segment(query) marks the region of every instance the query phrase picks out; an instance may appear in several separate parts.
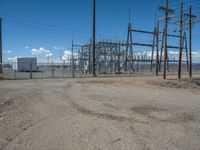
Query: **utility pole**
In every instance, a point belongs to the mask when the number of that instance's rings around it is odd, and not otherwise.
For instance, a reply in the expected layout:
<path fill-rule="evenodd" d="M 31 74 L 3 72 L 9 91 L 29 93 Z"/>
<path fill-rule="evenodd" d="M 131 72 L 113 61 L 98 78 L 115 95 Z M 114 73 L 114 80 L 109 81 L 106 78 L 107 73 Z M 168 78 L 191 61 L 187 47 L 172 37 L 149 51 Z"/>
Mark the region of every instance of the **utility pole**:
<path fill-rule="evenodd" d="M 168 0 L 166 0 L 166 4 L 165 19 L 165 48 L 164 52 L 165 50 L 164 57 L 164 71 L 163 78 L 166 79 L 166 75 L 167 63 L 167 41 L 168 27 L 168 8 L 169 10 L 168 5 Z"/>
<path fill-rule="evenodd" d="M 157 21 L 156 34 L 156 76 L 158 76 L 159 68 L 159 20 Z"/>
<path fill-rule="evenodd" d="M 162 37 L 162 41 L 160 53 L 160 57 L 159 70 L 161 72 L 162 63 L 163 51 L 165 38 L 165 27 L 163 30 Z"/>
<path fill-rule="evenodd" d="M 133 44 L 132 35 L 132 31 L 130 33 L 130 58 L 131 56 L 130 61 L 131 61 L 130 64 L 130 75 L 132 70 L 133 71 L 134 70 L 133 65 Z M 132 27 L 130 28 L 132 29 Z"/>
<path fill-rule="evenodd" d="M 120 57 L 121 47 L 121 43 L 119 41 L 118 52 L 118 57 L 117 55 L 118 59 L 118 73 L 119 75 L 121 71 L 120 70 L 121 63 L 120 59 L 121 55 Z"/>
<path fill-rule="evenodd" d="M 164 39 L 165 39 L 164 46 L 164 67 L 163 74 L 163 78 L 166 79 L 167 64 L 168 56 L 168 43 L 167 45 L 168 41 L 168 23 L 170 18 L 171 18 L 173 17 L 168 15 L 171 14 L 173 14 L 175 11 L 171 9 L 169 9 L 169 4 L 168 0 L 166 0 L 166 5 L 167 6 L 158 8 L 163 11 L 165 11 L 165 16 L 164 20 L 165 22 L 165 26 L 164 30 L 165 28 Z"/>
<path fill-rule="evenodd" d="M 183 39 L 183 43 L 182 41 L 183 49 L 185 48 L 186 53 L 186 57 L 187 69 L 189 72 L 189 60 L 188 56 L 189 58 L 188 51 L 187 38 L 186 32 L 184 30 Z"/>
<path fill-rule="evenodd" d="M 156 44 L 155 46 L 155 44 L 157 41 L 156 42 L 157 38 L 156 40 L 157 36 L 157 16 L 155 13 L 155 25 L 154 29 L 153 33 L 154 31 L 153 38 L 153 43 L 152 47 L 151 60 L 151 69 L 150 67 L 151 71 L 152 71 L 154 60 L 154 52 Z M 157 48 L 157 47 L 156 46 L 156 48 Z"/>
<path fill-rule="evenodd" d="M 93 41 L 93 59 L 92 63 L 93 61 L 92 65 L 93 69 L 92 67 L 92 72 L 93 76 L 96 76 L 96 52 L 95 54 L 96 50 L 96 0 L 93 0 L 93 39 L 92 37 Z"/>
<path fill-rule="evenodd" d="M 155 25 L 154 29 L 153 33 L 154 31 L 153 38 L 152 50 L 151 57 L 151 69 L 150 67 L 151 71 L 152 71 L 154 60 L 154 51 L 155 47 L 156 37 L 157 36 L 156 33 L 157 32 L 156 29 L 157 31 L 156 22 Z"/>
<path fill-rule="evenodd" d="M 72 78 L 75 78 L 75 73 L 74 70 L 75 72 L 74 67 L 74 43 L 72 38 Z"/>
<path fill-rule="evenodd" d="M 3 59 L 2 56 L 3 52 L 2 47 L 2 18 L 0 18 L 0 74 L 4 73 L 3 72 L 3 65 L 2 62 L 3 64 L 2 59 Z"/>
<path fill-rule="evenodd" d="M 128 66 L 129 56 L 128 58 L 129 53 L 129 51 L 128 53 L 129 49 L 130 43 L 129 44 L 130 40 L 130 36 L 132 27 L 131 26 L 131 11 L 129 7 L 129 16 L 128 27 L 127 36 L 127 40 L 126 47 L 127 45 L 126 49 L 125 62 L 125 71 L 128 71 Z"/>
<path fill-rule="evenodd" d="M 133 65 L 133 46 L 132 31 L 131 16 L 131 11 L 129 8 L 129 19 L 127 36 L 126 51 L 125 66 L 125 71 L 128 71 L 128 67 L 130 70 L 129 70 L 131 74 L 131 69 L 134 70 Z"/>
<path fill-rule="evenodd" d="M 91 47 L 92 43 L 91 45 L 92 41 L 90 37 L 89 49 L 88 56 L 88 69 L 90 75 L 91 73 Z"/>
<path fill-rule="evenodd" d="M 182 46 L 183 36 L 183 5 L 182 0 L 181 0 L 180 7 L 180 38 L 179 53 L 179 63 L 178 74 L 178 78 L 181 79 L 181 72 L 182 58 L 183 44 Z"/>
<path fill-rule="evenodd" d="M 189 75 L 191 79 L 192 77 L 192 65 L 193 67 L 192 62 L 192 6 L 190 3 L 190 12 L 189 27 L 189 55 L 190 67 L 189 68 L 190 70 L 189 73 L 190 71 Z"/>
<path fill-rule="evenodd" d="M 129 70 L 128 69 L 128 56 L 129 42 L 129 38 L 130 28 L 130 24 L 129 22 L 128 30 L 127 34 L 128 32 L 127 36 L 127 40 L 126 47 L 127 45 L 126 49 L 125 62 L 125 71 Z"/>
<path fill-rule="evenodd" d="M 190 61 L 189 74 L 190 78 L 192 78 L 192 28 L 193 24 L 198 22 L 200 21 L 193 22 L 193 18 L 194 19 L 198 17 L 192 14 L 192 6 L 190 3 L 190 12 L 183 15 L 188 18 L 189 18 L 189 63 Z"/>

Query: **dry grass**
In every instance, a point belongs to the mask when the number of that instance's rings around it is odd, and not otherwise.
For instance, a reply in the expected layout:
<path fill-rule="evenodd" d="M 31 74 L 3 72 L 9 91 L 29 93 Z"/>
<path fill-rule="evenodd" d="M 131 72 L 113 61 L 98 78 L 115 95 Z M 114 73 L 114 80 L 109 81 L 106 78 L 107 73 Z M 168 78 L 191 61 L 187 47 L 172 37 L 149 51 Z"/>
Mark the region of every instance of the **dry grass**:
<path fill-rule="evenodd" d="M 174 79 L 169 79 L 160 81 L 160 80 L 147 81 L 147 84 L 152 85 L 154 85 L 164 87 L 170 88 L 187 89 L 199 89 L 200 87 L 200 80 L 199 78 L 196 78 L 192 79 L 184 79 L 180 80 Z"/>

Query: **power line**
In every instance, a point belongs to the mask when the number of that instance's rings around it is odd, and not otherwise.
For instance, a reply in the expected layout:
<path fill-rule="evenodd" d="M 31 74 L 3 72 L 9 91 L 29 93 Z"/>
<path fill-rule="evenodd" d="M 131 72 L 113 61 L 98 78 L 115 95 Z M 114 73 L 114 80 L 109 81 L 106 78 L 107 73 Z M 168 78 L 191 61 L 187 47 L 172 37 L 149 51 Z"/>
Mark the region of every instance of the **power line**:
<path fill-rule="evenodd" d="M 53 34 L 55 34 L 61 36 L 65 36 L 70 35 L 65 32 L 59 32 L 55 30 L 50 30 L 43 28 L 44 29 L 40 28 L 36 27 L 38 26 L 33 26 L 28 24 L 15 22 L 16 21 L 11 21 L 11 20 L 8 22 L 7 21 L 6 19 L 5 22 L 7 22 L 8 24 L 17 26 L 21 28 L 25 28 L 31 30 L 42 32 Z"/>
<path fill-rule="evenodd" d="M 67 28 L 63 28 L 56 26 L 48 24 L 38 22 L 33 20 L 23 19 L 21 18 L 8 15 L 5 14 L 0 12 L 0 14 L 4 16 L 4 20 L 5 20 L 9 21 L 14 22 L 19 25 L 20 24 L 26 25 L 27 26 L 31 26 L 35 28 L 41 28 L 47 30 L 48 28 L 48 31 L 52 31 L 53 30 L 62 34 L 63 33 L 69 34 L 70 32 L 70 34 L 85 35 L 91 35 L 91 32 L 87 32 L 79 31 L 73 29 Z M 110 36 L 106 34 L 101 33 L 103 34 L 96 34 L 101 36 L 103 35 L 106 36 Z"/>
<path fill-rule="evenodd" d="M 5 17 L 5 19 L 14 20 L 20 22 L 25 22 L 30 24 L 35 25 L 42 27 L 55 29 L 63 31 L 68 31 L 76 33 L 76 32 L 78 33 L 87 34 L 91 34 L 91 32 L 86 32 L 80 31 L 70 28 L 63 28 L 53 25 L 40 22 L 34 21 L 36 20 L 31 20 L 18 17 L 5 14 L 5 13 L 0 12 L 1 15 Z"/>
<path fill-rule="evenodd" d="M 182 3 L 184 4 L 188 4 L 191 5 L 189 4 L 195 5 L 200 3 L 200 2 L 190 2 L 186 0 L 184 0 L 186 1 Z M 175 2 L 177 3 L 172 3 L 168 5 L 171 7 L 175 7 L 173 6 L 177 7 L 176 6 L 178 7 L 180 4 L 180 2 Z"/>

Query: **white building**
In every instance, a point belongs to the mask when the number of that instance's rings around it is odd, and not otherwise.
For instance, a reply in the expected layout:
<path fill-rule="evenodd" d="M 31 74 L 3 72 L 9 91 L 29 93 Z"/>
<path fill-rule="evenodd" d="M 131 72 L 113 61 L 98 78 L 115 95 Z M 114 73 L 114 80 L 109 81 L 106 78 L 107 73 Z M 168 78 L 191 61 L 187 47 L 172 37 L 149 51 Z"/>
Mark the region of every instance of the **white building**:
<path fill-rule="evenodd" d="M 13 67 L 13 69 L 21 72 L 29 72 L 31 71 L 36 72 L 38 70 L 37 67 L 37 58 L 17 58 L 17 62 Z"/>

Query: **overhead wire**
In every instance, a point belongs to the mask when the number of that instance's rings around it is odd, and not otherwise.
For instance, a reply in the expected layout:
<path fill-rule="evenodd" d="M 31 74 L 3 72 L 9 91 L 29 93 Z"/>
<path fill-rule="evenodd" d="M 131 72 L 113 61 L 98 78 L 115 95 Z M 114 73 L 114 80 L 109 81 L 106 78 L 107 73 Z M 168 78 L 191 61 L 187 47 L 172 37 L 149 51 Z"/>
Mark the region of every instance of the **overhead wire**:
<path fill-rule="evenodd" d="M 62 28 L 54 25 L 43 23 L 38 22 L 34 20 L 23 19 L 18 17 L 11 16 L 4 13 L 0 12 L 0 15 L 3 16 L 3 19 L 8 22 L 12 22 L 13 24 L 16 23 L 17 25 L 21 25 L 20 24 L 26 28 L 33 27 L 35 31 L 37 27 L 37 29 L 38 29 L 42 32 L 52 32 L 52 30 L 55 34 L 55 32 L 59 34 L 64 34 L 68 35 L 66 34 L 81 35 L 91 35 L 91 32 L 78 31 L 78 30 L 67 28 Z M 104 36 L 109 36 L 109 35 L 101 33 L 102 34 L 96 34 L 101 36 L 103 35 Z"/>

